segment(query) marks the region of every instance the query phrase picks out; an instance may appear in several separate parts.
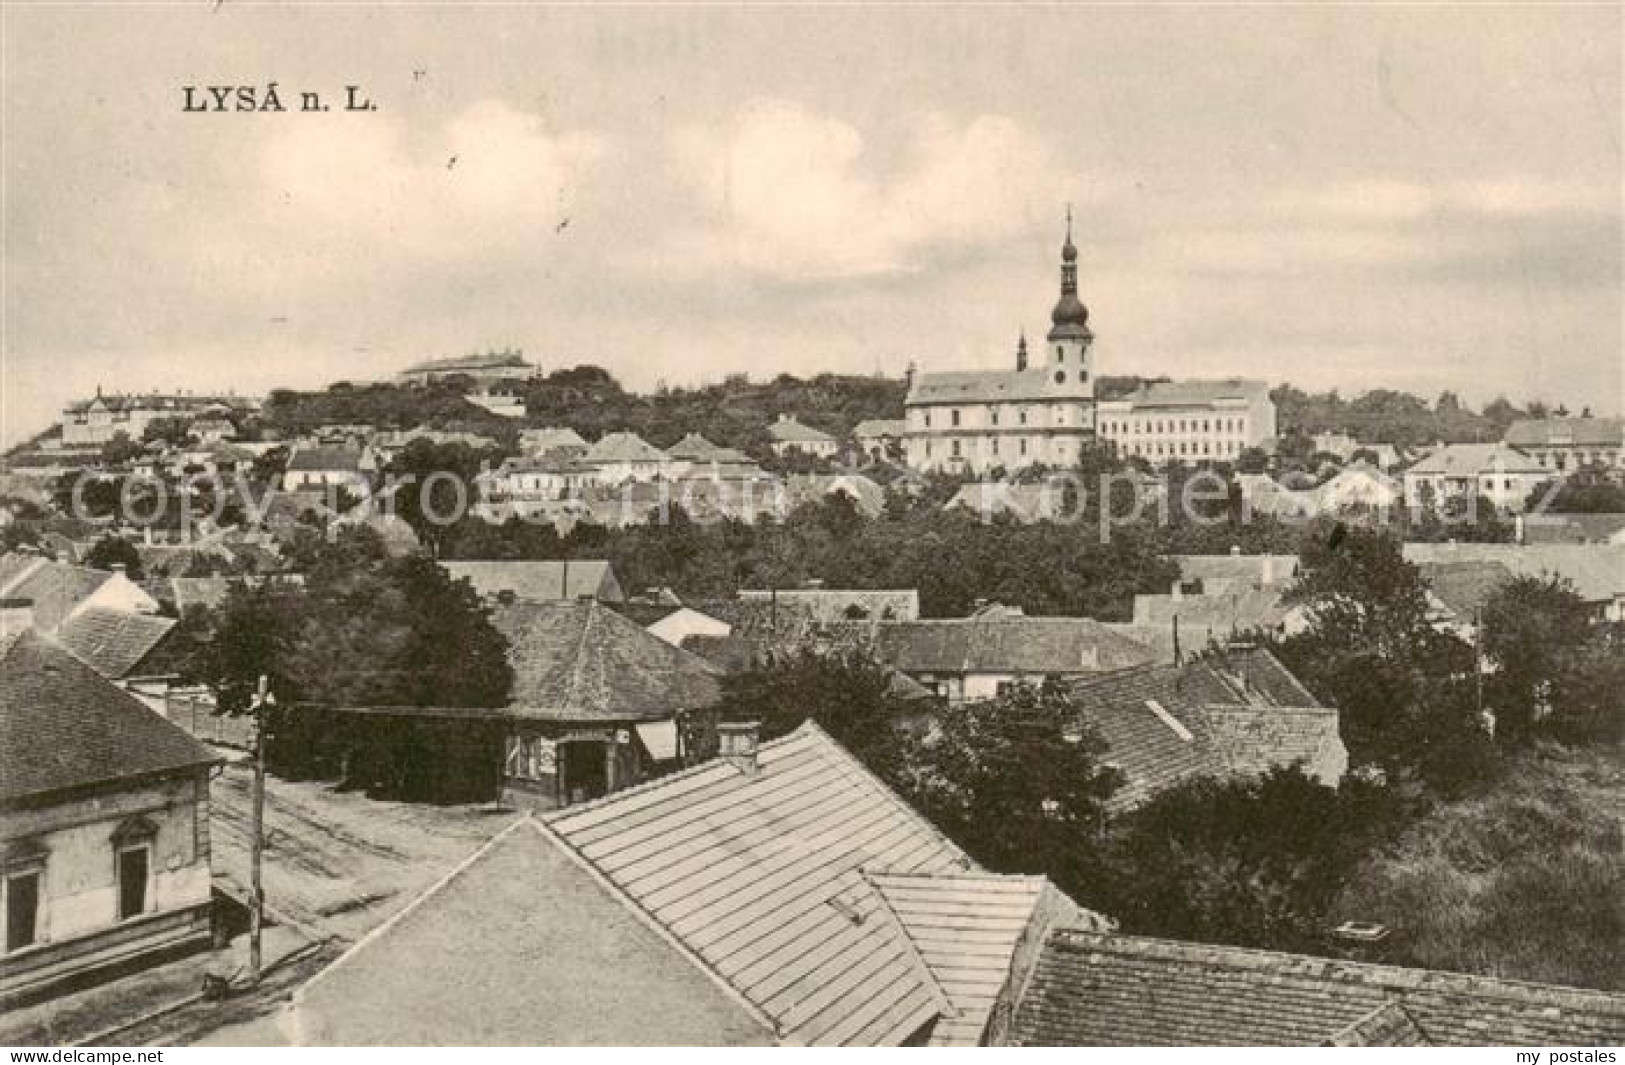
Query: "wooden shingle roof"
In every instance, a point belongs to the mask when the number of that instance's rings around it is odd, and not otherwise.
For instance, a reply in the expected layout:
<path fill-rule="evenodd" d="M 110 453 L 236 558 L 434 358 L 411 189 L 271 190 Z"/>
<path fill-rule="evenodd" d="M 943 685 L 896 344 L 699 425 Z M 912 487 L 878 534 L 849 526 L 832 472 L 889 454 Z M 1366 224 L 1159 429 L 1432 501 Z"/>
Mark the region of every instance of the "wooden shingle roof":
<path fill-rule="evenodd" d="M 1358 963 L 1335 959 L 1069 930 L 1051 933 L 1018 1009 L 1010 1041 L 1017 1045 L 1121 1046 L 1309 1046 L 1318 1045 L 1615 1046 L 1625 1039 L 1625 997 L 1615 994 L 1443 972 Z"/>

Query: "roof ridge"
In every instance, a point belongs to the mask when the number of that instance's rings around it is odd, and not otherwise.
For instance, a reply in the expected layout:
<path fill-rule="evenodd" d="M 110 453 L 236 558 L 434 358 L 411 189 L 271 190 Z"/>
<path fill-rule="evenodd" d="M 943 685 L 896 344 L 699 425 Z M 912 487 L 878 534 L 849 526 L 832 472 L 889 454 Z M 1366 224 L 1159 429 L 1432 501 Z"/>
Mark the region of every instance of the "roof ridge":
<path fill-rule="evenodd" d="M 1063 949 L 1104 951 L 1110 953 L 1146 953 L 1127 949 L 1134 946 L 1149 948 L 1165 959 L 1189 959 L 1192 952 L 1209 954 L 1202 962 L 1237 969 L 1257 969 L 1264 961 L 1306 963 L 1332 970 L 1317 975 L 1336 980 L 1340 975 L 1365 975 L 1371 985 L 1411 990 L 1451 990 L 1461 992 L 1495 991 L 1505 998 L 1536 998 L 1550 1000 L 1540 992 L 1556 992 L 1609 1004 L 1625 1016 L 1625 994 L 1603 990 L 1427 968 L 1357 961 L 1341 958 L 1214 943 L 1115 933 L 1105 933 L 1079 928 L 1055 928 L 1049 938 Z M 1295 973 L 1287 975 L 1313 976 L 1317 974 Z"/>

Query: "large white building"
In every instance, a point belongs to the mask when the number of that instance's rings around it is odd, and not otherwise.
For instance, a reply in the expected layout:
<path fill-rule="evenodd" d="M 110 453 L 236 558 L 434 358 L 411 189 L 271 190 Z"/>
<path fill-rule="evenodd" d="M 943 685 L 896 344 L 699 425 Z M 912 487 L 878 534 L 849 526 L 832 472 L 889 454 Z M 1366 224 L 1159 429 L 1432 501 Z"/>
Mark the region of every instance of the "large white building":
<path fill-rule="evenodd" d="M 1217 381 L 1160 382 L 1149 384 L 1126 397 L 1098 404 L 1098 427 L 1101 438 L 1114 442 L 1120 455 L 1143 458 L 1158 466 L 1171 462 L 1191 465 L 1204 461 L 1234 462 L 1246 448 L 1261 446 L 1276 435 L 1276 409 L 1265 381 L 1233 379 Z"/>
<path fill-rule="evenodd" d="M 1051 315 L 1052 324 L 1043 349 L 1030 353 L 1024 336 L 1018 344 L 1015 370 L 924 373 L 913 379 L 906 401 L 905 458 L 912 469 L 976 472 L 1036 465 L 1069 466 L 1075 463 L 1085 442 L 1093 438 L 1095 422 L 1094 379 L 1090 351 L 1093 336 L 1088 323 L 1088 311 L 1077 295 L 1077 251 L 1072 241 L 1070 216 L 1062 252 L 1061 295 Z"/>

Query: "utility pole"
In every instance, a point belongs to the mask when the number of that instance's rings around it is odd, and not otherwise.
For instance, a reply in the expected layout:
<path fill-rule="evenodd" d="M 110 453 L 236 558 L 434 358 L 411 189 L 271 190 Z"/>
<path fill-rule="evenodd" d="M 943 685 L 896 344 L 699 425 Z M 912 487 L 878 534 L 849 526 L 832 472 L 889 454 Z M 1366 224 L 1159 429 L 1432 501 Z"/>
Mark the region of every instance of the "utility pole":
<path fill-rule="evenodd" d="M 256 986 L 260 982 L 262 963 L 262 930 L 264 915 L 264 895 L 262 881 L 266 757 L 265 750 L 265 711 L 276 702 L 270 692 L 267 675 L 261 674 L 251 704 L 255 726 L 251 840 L 251 907 L 249 976 L 250 986 Z"/>

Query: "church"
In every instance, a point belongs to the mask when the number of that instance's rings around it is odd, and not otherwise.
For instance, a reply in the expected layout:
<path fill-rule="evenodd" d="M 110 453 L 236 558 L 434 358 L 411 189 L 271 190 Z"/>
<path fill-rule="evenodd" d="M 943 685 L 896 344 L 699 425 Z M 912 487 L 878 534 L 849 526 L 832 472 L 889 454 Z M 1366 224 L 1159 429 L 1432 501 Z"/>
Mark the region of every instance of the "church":
<path fill-rule="evenodd" d="M 1061 292 L 1051 316 L 1052 325 L 1040 350 L 1030 351 L 1024 334 L 1018 343 L 1014 370 L 923 373 L 912 379 L 906 402 L 905 458 L 915 470 L 981 474 L 1001 468 L 1008 471 L 1035 464 L 1062 467 L 1073 465 L 1095 430 L 1095 385 L 1090 350 L 1093 339 L 1087 307 L 1079 300 L 1077 282 L 1077 250 L 1073 242 L 1069 210 L 1061 266 Z"/>

